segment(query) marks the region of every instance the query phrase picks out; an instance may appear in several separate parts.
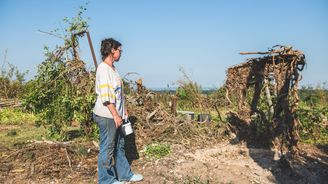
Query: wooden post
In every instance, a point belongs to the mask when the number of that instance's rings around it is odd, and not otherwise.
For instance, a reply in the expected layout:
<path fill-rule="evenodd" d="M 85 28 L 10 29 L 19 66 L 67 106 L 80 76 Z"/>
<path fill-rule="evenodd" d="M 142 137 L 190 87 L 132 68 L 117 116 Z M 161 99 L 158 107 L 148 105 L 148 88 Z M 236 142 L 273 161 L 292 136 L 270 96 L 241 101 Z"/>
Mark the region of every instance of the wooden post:
<path fill-rule="evenodd" d="M 97 65 L 98 67 L 96 57 L 94 51 L 92 43 L 90 34 L 88 30 L 86 32 L 88 40 L 89 45 L 92 55 L 95 67 L 97 70 Z"/>

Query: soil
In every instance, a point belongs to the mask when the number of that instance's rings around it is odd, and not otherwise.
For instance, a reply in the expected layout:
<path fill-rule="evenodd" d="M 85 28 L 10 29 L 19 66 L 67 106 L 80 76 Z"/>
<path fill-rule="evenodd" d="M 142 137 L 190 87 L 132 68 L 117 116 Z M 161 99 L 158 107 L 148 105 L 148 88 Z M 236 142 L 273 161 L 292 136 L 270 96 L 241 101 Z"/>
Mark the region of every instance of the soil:
<path fill-rule="evenodd" d="M 144 180 L 140 184 L 145 183 L 324 183 L 328 181 L 328 165 L 327 146 L 323 147 L 304 144 L 299 144 L 300 154 L 293 159 L 287 159 L 281 160 L 277 151 L 273 150 L 253 147 L 244 143 L 238 143 L 231 141 L 222 141 L 214 145 L 209 145 L 203 148 L 187 148 L 179 144 L 171 145 L 171 153 L 167 156 L 161 159 L 147 158 L 142 149 L 138 150 L 139 154 L 135 155 L 127 152 L 127 155 L 132 164 L 133 172 L 144 174 Z M 0 183 L 97 183 L 97 161 L 98 147 L 92 142 L 77 143 L 77 142 L 64 143 L 41 141 L 34 141 L 11 150 L 0 145 Z"/>

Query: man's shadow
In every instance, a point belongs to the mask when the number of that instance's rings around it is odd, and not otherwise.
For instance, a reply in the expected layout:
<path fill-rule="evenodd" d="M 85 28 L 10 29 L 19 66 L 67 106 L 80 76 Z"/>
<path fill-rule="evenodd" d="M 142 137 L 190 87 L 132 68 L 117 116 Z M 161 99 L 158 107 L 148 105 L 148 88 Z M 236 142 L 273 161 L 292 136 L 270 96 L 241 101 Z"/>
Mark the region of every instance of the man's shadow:
<path fill-rule="evenodd" d="M 125 139 L 125 154 L 127 158 L 130 165 L 131 165 L 133 161 L 139 159 L 139 154 L 137 148 L 135 139 L 136 135 L 135 136 L 135 131 L 131 134 L 126 136 Z M 129 116 L 129 120 L 131 123 L 133 128 L 138 120 L 136 116 Z"/>

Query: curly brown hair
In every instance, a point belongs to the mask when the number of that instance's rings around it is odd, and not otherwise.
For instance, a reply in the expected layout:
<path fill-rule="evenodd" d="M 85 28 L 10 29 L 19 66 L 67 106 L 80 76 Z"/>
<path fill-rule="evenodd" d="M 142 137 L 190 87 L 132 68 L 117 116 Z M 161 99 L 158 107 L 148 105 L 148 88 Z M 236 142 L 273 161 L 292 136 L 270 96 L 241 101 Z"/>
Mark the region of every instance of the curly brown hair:
<path fill-rule="evenodd" d="M 122 44 L 118 41 L 112 38 L 108 38 L 101 41 L 101 47 L 100 51 L 102 56 L 102 60 L 105 60 L 107 56 L 108 56 L 112 53 L 112 49 L 118 49 Z"/>

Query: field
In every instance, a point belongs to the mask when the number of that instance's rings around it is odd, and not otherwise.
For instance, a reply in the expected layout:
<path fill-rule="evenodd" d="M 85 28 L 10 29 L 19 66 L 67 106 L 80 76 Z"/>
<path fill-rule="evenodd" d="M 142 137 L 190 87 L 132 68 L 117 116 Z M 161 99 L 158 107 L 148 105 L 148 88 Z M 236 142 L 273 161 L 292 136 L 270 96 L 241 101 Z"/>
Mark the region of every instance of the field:
<path fill-rule="evenodd" d="M 143 174 L 145 178 L 141 183 L 244 183 L 324 183 L 328 177 L 327 168 L 328 163 L 327 144 L 318 145 L 303 143 L 298 144 L 300 152 L 295 158 L 283 161 L 279 151 L 275 148 L 265 148 L 254 145 L 246 141 L 242 141 L 233 133 L 227 133 L 225 126 L 215 126 L 219 132 L 215 139 L 211 139 L 210 131 L 196 139 L 183 137 L 176 141 L 154 140 L 146 141 L 145 136 L 142 140 L 139 136 L 144 136 L 145 132 L 138 130 L 131 136 L 126 137 L 126 154 L 132 166 L 133 171 Z M 50 138 L 44 126 L 36 126 L 34 114 L 20 112 L 16 110 L 5 109 L 3 114 L 19 117 L 28 122 L 9 121 L 10 117 L 2 122 L 0 132 L 1 141 L 0 148 L 0 183 L 97 183 L 97 156 L 99 147 L 96 139 L 87 138 L 81 134 L 78 127 L 74 126 L 70 127 L 67 132 L 71 140 L 63 141 L 56 141 Z M 213 131 L 212 126 L 217 123 L 200 124 L 201 128 L 208 128 Z M 198 126 L 198 122 L 189 123 Z M 187 141 L 198 141 L 191 144 Z"/>
<path fill-rule="evenodd" d="M 196 149 L 187 149 L 180 145 L 170 145 L 171 149 L 171 153 L 162 158 L 149 158 L 141 151 L 137 160 L 129 157 L 132 161 L 132 167 L 135 172 L 144 174 L 145 179 L 142 183 L 286 183 L 324 183 L 327 178 L 327 148 L 316 147 L 309 145 L 301 145 L 302 153 L 289 167 L 279 162 L 279 157 L 277 151 L 260 148 L 252 148 L 243 143 L 232 144 L 228 141 L 223 141 L 212 146 Z M 33 141 L 20 146 L 20 148 L 8 149 L 1 147 L 1 183 L 97 183 L 97 157 L 98 149 L 90 142 L 84 141 L 80 143 L 74 142 L 67 144 L 62 143 L 42 142 Z"/>
<path fill-rule="evenodd" d="M 249 58 L 244 62 L 227 69 L 225 84 L 217 89 L 203 90 L 201 86 L 190 79 L 184 70 L 179 68 L 184 78 L 176 82 L 177 88 L 158 91 L 153 91 L 144 86 L 142 79 L 129 80 L 130 73 L 126 74 L 121 81 L 124 88 L 125 103 L 129 113 L 129 119 L 133 125 L 134 134 L 125 137 L 125 145 L 126 155 L 134 172 L 144 174 L 144 179 L 141 183 L 176 183 L 191 184 L 222 183 L 226 184 L 241 183 L 328 183 L 328 90 L 324 87 L 309 87 L 299 86 L 300 75 L 306 64 L 304 53 L 289 46 L 276 45 L 265 52 L 244 52 L 240 54 L 261 54 L 256 58 Z M 92 111 L 96 99 L 95 90 L 95 71 L 86 67 L 86 62 L 80 59 L 79 40 L 88 33 L 88 21 L 81 16 L 86 9 L 81 7 L 76 17 L 63 19 L 67 27 L 59 37 L 63 40 L 63 45 L 57 47 L 53 50 L 44 46 L 44 61 L 39 64 L 37 73 L 33 79 L 25 82 L 24 77 L 26 73 L 22 73 L 14 66 L 8 63 L 8 68 L 1 68 L 0 83 L 0 165 L 0 183 L 97 183 L 97 157 L 99 149 L 99 130 L 92 118 Z"/>

